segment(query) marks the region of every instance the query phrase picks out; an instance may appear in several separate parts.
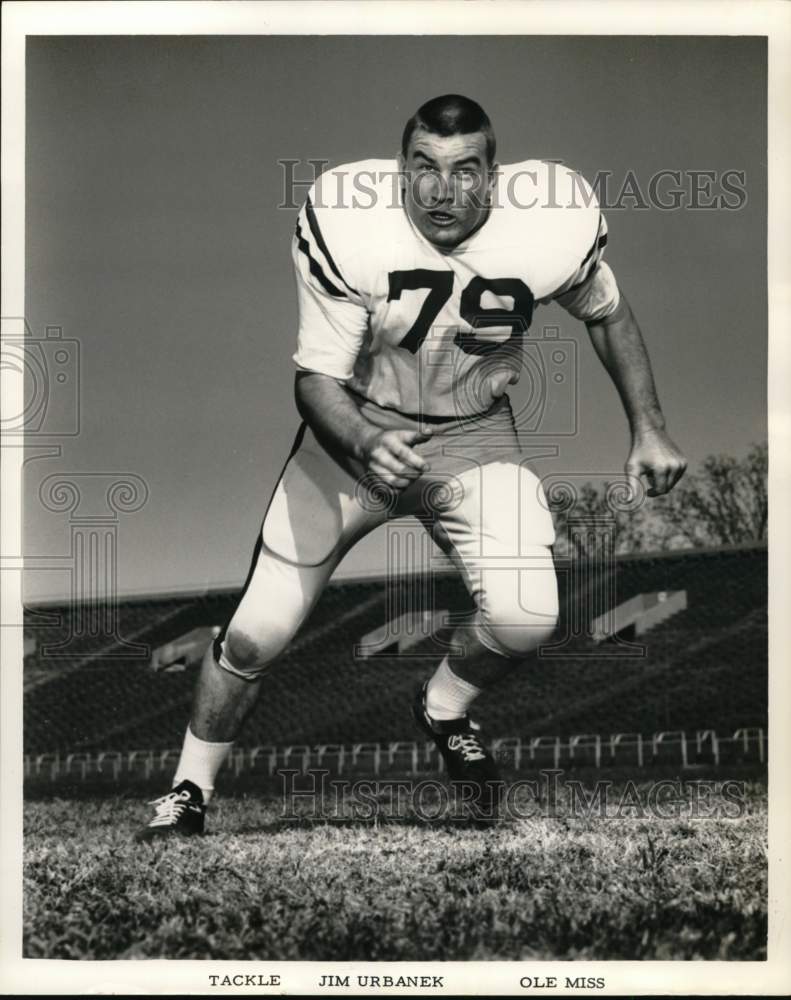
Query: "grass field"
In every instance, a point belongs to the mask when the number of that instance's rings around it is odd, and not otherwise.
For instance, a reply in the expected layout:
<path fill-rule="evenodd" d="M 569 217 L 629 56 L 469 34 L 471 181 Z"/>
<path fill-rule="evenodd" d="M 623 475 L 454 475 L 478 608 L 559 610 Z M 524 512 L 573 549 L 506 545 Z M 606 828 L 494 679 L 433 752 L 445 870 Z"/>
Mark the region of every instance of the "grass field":
<path fill-rule="evenodd" d="M 283 824 L 276 798 L 217 799 L 206 838 L 173 840 L 153 846 L 130 843 L 130 833 L 149 815 L 142 803 L 125 799 L 57 800 L 26 803 L 24 953 L 28 957 L 95 959 L 169 958 L 349 960 L 570 959 L 765 959 L 767 918 L 766 787 L 748 784 L 740 816 L 712 818 L 542 816 L 505 822 L 493 829 L 475 829 L 448 822 L 433 825 L 416 821 Z"/>

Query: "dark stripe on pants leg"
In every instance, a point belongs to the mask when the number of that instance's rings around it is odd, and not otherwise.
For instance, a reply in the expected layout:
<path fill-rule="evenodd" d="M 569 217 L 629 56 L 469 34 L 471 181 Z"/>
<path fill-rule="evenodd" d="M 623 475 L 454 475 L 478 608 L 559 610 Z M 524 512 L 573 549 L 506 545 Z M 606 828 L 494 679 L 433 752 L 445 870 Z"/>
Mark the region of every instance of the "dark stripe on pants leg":
<path fill-rule="evenodd" d="M 261 523 L 248 572 L 234 612 L 222 627 L 213 644 L 213 651 L 215 662 L 219 662 L 221 647 L 236 610 L 246 594 L 252 580 L 263 544 L 262 533 L 264 524 L 275 495 L 289 463 L 301 446 L 307 427 L 306 421 L 302 421 L 299 427 L 288 456 L 282 468 L 268 503 Z"/>

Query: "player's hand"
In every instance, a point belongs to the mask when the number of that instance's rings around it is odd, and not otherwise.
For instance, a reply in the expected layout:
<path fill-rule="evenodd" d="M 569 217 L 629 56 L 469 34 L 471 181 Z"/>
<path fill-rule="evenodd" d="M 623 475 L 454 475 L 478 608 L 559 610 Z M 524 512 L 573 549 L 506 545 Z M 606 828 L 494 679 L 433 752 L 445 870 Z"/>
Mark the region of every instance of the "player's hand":
<path fill-rule="evenodd" d="M 634 433 L 631 451 L 625 467 L 627 476 L 644 477 L 648 483 L 647 495 L 652 497 L 662 495 L 670 491 L 682 477 L 687 466 L 686 458 L 664 430 L 655 429 Z"/>
<path fill-rule="evenodd" d="M 374 474 L 384 482 L 401 489 L 430 469 L 426 460 L 417 453 L 412 446 L 429 440 L 432 434 L 411 430 L 383 430 L 372 434 L 362 446 L 363 458 L 367 471 Z"/>

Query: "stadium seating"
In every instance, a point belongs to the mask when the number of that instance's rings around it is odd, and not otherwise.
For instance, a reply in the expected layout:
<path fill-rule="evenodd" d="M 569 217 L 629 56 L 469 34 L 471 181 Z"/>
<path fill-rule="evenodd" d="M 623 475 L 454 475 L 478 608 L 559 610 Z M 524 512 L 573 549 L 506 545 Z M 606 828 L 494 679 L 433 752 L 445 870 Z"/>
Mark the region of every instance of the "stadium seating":
<path fill-rule="evenodd" d="M 550 734 L 717 730 L 729 733 L 740 727 L 767 726 L 767 556 L 765 547 L 621 557 L 607 575 L 587 576 L 572 562 L 560 563 L 561 616 L 556 639 L 538 654 L 528 657 L 499 688 L 480 697 L 476 713 L 492 736 L 534 737 Z M 166 750 L 180 746 L 196 671 L 154 673 L 149 666 L 151 649 L 199 627 L 223 624 L 232 612 L 239 592 L 226 591 L 121 601 L 117 608 L 117 636 L 90 633 L 76 608 L 43 605 L 27 608 L 26 635 L 35 639 L 35 652 L 26 661 L 24 745 L 29 754 L 88 751 Z M 450 628 L 397 656 L 392 648 L 365 659 L 354 655 L 354 645 L 387 620 L 387 608 L 401 607 L 388 587 L 408 587 L 409 583 L 377 579 L 332 582 L 307 623 L 268 676 L 262 699 L 244 732 L 239 746 L 346 744 L 415 740 L 409 709 L 413 690 L 441 658 Z M 603 592 L 613 603 L 656 590 L 687 590 L 687 607 L 630 644 L 615 640 L 594 644 L 589 627 Z M 460 614 L 472 608 L 460 578 L 446 573 L 435 578 L 433 606 Z"/>

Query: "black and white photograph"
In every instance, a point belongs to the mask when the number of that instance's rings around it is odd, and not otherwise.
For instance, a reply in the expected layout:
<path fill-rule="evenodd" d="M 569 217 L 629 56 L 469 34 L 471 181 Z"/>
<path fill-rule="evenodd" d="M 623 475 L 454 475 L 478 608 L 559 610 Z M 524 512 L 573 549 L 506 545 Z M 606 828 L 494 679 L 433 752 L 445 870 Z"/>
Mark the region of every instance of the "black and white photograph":
<path fill-rule="evenodd" d="M 788 5 L 556 3 L 65 3 L 4 6 L 2 400 L 2 869 L 5 888 L 1 992 L 373 995 L 606 995 L 630 991 L 783 995 L 790 989 L 787 919 L 788 585 L 788 146 Z"/>

